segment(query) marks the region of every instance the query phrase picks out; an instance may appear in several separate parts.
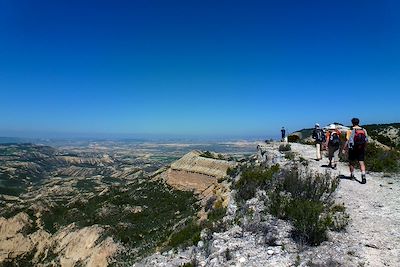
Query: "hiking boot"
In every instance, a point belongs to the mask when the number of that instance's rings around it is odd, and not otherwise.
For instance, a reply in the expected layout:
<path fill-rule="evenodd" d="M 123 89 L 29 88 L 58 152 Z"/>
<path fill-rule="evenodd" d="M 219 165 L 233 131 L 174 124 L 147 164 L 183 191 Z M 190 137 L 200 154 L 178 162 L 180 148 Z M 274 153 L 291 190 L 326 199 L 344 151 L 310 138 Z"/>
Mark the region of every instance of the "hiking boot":
<path fill-rule="evenodd" d="M 337 164 L 335 164 L 330 167 L 335 170 L 337 169 Z"/>
<path fill-rule="evenodd" d="M 350 177 L 351 180 L 355 180 L 355 178 L 354 174 L 351 174 Z"/>
<path fill-rule="evenodd" d="M 366 175 L 364 174 L 362 174 L 362 179 L 361 184 L 366 184 Z"/>

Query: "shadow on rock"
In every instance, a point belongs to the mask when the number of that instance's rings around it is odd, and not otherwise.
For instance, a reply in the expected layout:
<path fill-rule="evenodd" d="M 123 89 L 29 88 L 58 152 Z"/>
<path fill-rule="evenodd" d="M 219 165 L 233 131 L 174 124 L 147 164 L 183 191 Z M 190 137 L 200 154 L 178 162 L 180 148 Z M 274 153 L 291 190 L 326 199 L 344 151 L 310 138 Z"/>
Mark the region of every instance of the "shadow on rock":
<path fill-rule="evenodd" d="M 361 180 L 358 180 L 357 178 L 349 176 L 342 175 L 338 175 L 340 176 L 337 176 L 337 178 L 346 180 L 350 180 L 355 181 L 361 184 Z"/>

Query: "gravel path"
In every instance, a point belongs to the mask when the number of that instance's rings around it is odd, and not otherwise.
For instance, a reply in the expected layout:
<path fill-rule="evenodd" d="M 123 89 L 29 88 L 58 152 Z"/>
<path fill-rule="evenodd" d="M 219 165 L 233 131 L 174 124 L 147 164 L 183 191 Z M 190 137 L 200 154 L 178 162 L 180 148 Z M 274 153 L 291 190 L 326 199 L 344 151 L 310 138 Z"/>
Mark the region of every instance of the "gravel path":
<path fill-rule="evenodd" d="M 300 144 L 292 144 L 292 151 L 296 152 L 306 159 L 310 161 L 309 166 L 314 170 L 322 173 L 329 169 L 333 175 L 341 177 L 341 182 L 337 191 L 337 202 L 344 203 L 350 216 L 351 220 L 347 228 L 346 242 L 349 242 L 348 247 L 359 248 L 353 253 L 364 261 L 366 266 L 400 266 L 400 178 L 398 174 L 386 177 L 381 173 L 367 173 L 367 184 L 360 184 L 361 174 L 359 170 L 355 173 L 358 180 L 351 180 L 346 177 L 349 175 L 347 164 L 341 162 L 338 166 L 337 170 L 331 170 L 325 166 L 329 163 L 325 156 L 322 161 L 315 161 L 315 152 L 314 147 Z M 354 252 L 348 251 L 349 256 Z"/>

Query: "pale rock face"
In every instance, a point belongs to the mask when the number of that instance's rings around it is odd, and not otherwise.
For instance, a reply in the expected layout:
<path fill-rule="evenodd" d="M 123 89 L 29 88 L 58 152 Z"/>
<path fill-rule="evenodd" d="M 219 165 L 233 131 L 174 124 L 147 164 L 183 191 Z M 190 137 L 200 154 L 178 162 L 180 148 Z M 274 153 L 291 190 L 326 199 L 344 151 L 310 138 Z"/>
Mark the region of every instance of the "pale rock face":
<path fill-rule="evenodd" d="M 164 178 L 169 185 L 182 190 L 192 190 L 196 193 L 201 193 L 203 192 L 212 185 L 216 183 L 218 179 L 225 178 L 228 168 L 236 166 L 234 163 L 224 160 L 213 159 L 201 157 L 201 153 L 198 151 L 192 151 L 187 154 L 177 161 L 171 164 L 170 169 L 164 174 Z"/>
<path fill-rule="evenodd" d="M 107 259 L 118 251 L 118 245 L 113 242 L 111 238 L 108 238 L 99 244 L 95 244 L 100 237 L 103 229 L 97 226 L 86 227 L 75 231 L 71 231 L 73 226 L 71 225 L 65 228 L 54 237 L 54 241 L 57 245 L 55 252 L 58 254 L 62 255 L 60 259 L 61 266 L 74 266 L 79 261 L 85 262 L 87 266 L 107 266 Z"/>
<path fill-rule="evenodd" d="M 101 241 L 101 235 L 104 230 L 98 226 L 85 227 L 77 230 L 73 224 L 66 227 L 52 236 L 52 235 L 43 230 L 38 230 L 26 236 L 23 232 L 24 229 L 31 226 L 32 222 L 26 213 L 20 213 L 9 219 L 0 218 L 0 262 L 4 262 L 7 259 L 13 259 L 36 250 L 34 261 L 44 257 L 50 252 L 57 254 L 60 266 L 75 266 L 77 262 L 82 262 L 87 266 L 107 266 L 109 258 L 114 255 L 122 248 L 117 244 L 110 238 Z"/>
<path fill-rule="evenodd" d="M 171 186 L 180 190 L 188 191 L 192 191 L 199 196 L 203 208 L 198 215 L 201 221 L 202 220 L 207 218 L 207 214 L 204 208 L 209 199 L 216 196 L 217 200 L 221 200 L 224 207 L 228 205 L 230 197 L 228 184 L 223 182 L 219 184 L 218 180 L 227 176 L 227 170 L 236 166 L 236 163 L 224 160 L 201 157 L 201 151 L 192 151 L 183 156 L 182 158 L 171 164 L 170 168 L 160 175 L 161 179 L 165 180 Z"/>
<path fill-rule="evenodd" d="M 27 214 L 23 213 L 20 213 L 9 219 L 0 218 L 0 262 L 4 261 L 8 257 L 17 257 L 24 254 L 32 249 L 33 245 L 32 241 L 26 239 L 21 232 L 25 228 L 30 226 L 31 222 Z"/>

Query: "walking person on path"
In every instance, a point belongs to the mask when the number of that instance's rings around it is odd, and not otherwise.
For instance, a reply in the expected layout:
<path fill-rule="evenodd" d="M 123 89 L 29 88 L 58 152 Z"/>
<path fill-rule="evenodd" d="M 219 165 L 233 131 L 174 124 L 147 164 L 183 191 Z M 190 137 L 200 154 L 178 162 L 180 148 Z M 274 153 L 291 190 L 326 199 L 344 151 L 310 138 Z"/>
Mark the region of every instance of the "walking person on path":
<path fill-rule="evenodd" d="M 322 159 L 322 152 L 321 154 L 322 146 L 322 142 L 323 144 L 326 140 L 325 135 L 323 131 L 318 123 L 316 123 L 312 134 L 312 138 L 315 139 L 316 145 L 316 160 L 318 161 Z"/>
<path fill-rule="evenodd" d="M 358 161 L 360 166 L 361 174 L 361 179 L 362 177 L 361 183 L 364 184 L 366 183 L 366 169 L 364 161 L 365 159 L 365 151 L 366 145 L 368 141 L 368 135 L 366 130 L 359 126 L 360 120 L 357 118 L 353 118 L 351 121 L 353 126 L 352 129 L 347 131 L 346 136 L 346 142 L 344 147 L 343 152 L 348 151 L 348 155 L 350 174 L 351 179 L 355 179 L 354 171 L 355 169 L 355 162 Z"/>
<path fill-rule="evenodd" d="M 281 132 L 281 141 L 284 142 L 285 141 L 286 131 L 284 127 L 282 127 Z"/>
<path fill-rule="evenodd" d="M 341 142 L 340 138 L 341 134 L 341 132 L 337 129 L 336 125 L 331 125 L 328 129 L 328 130 L 326 134 L 326 141 L 325 146 L 327 147 L 328 151 L 328 156 L 329 162 L 328 166 L 334 169 L 338 168 L 337 167 L 337 161 L 338 161 Z"/>

